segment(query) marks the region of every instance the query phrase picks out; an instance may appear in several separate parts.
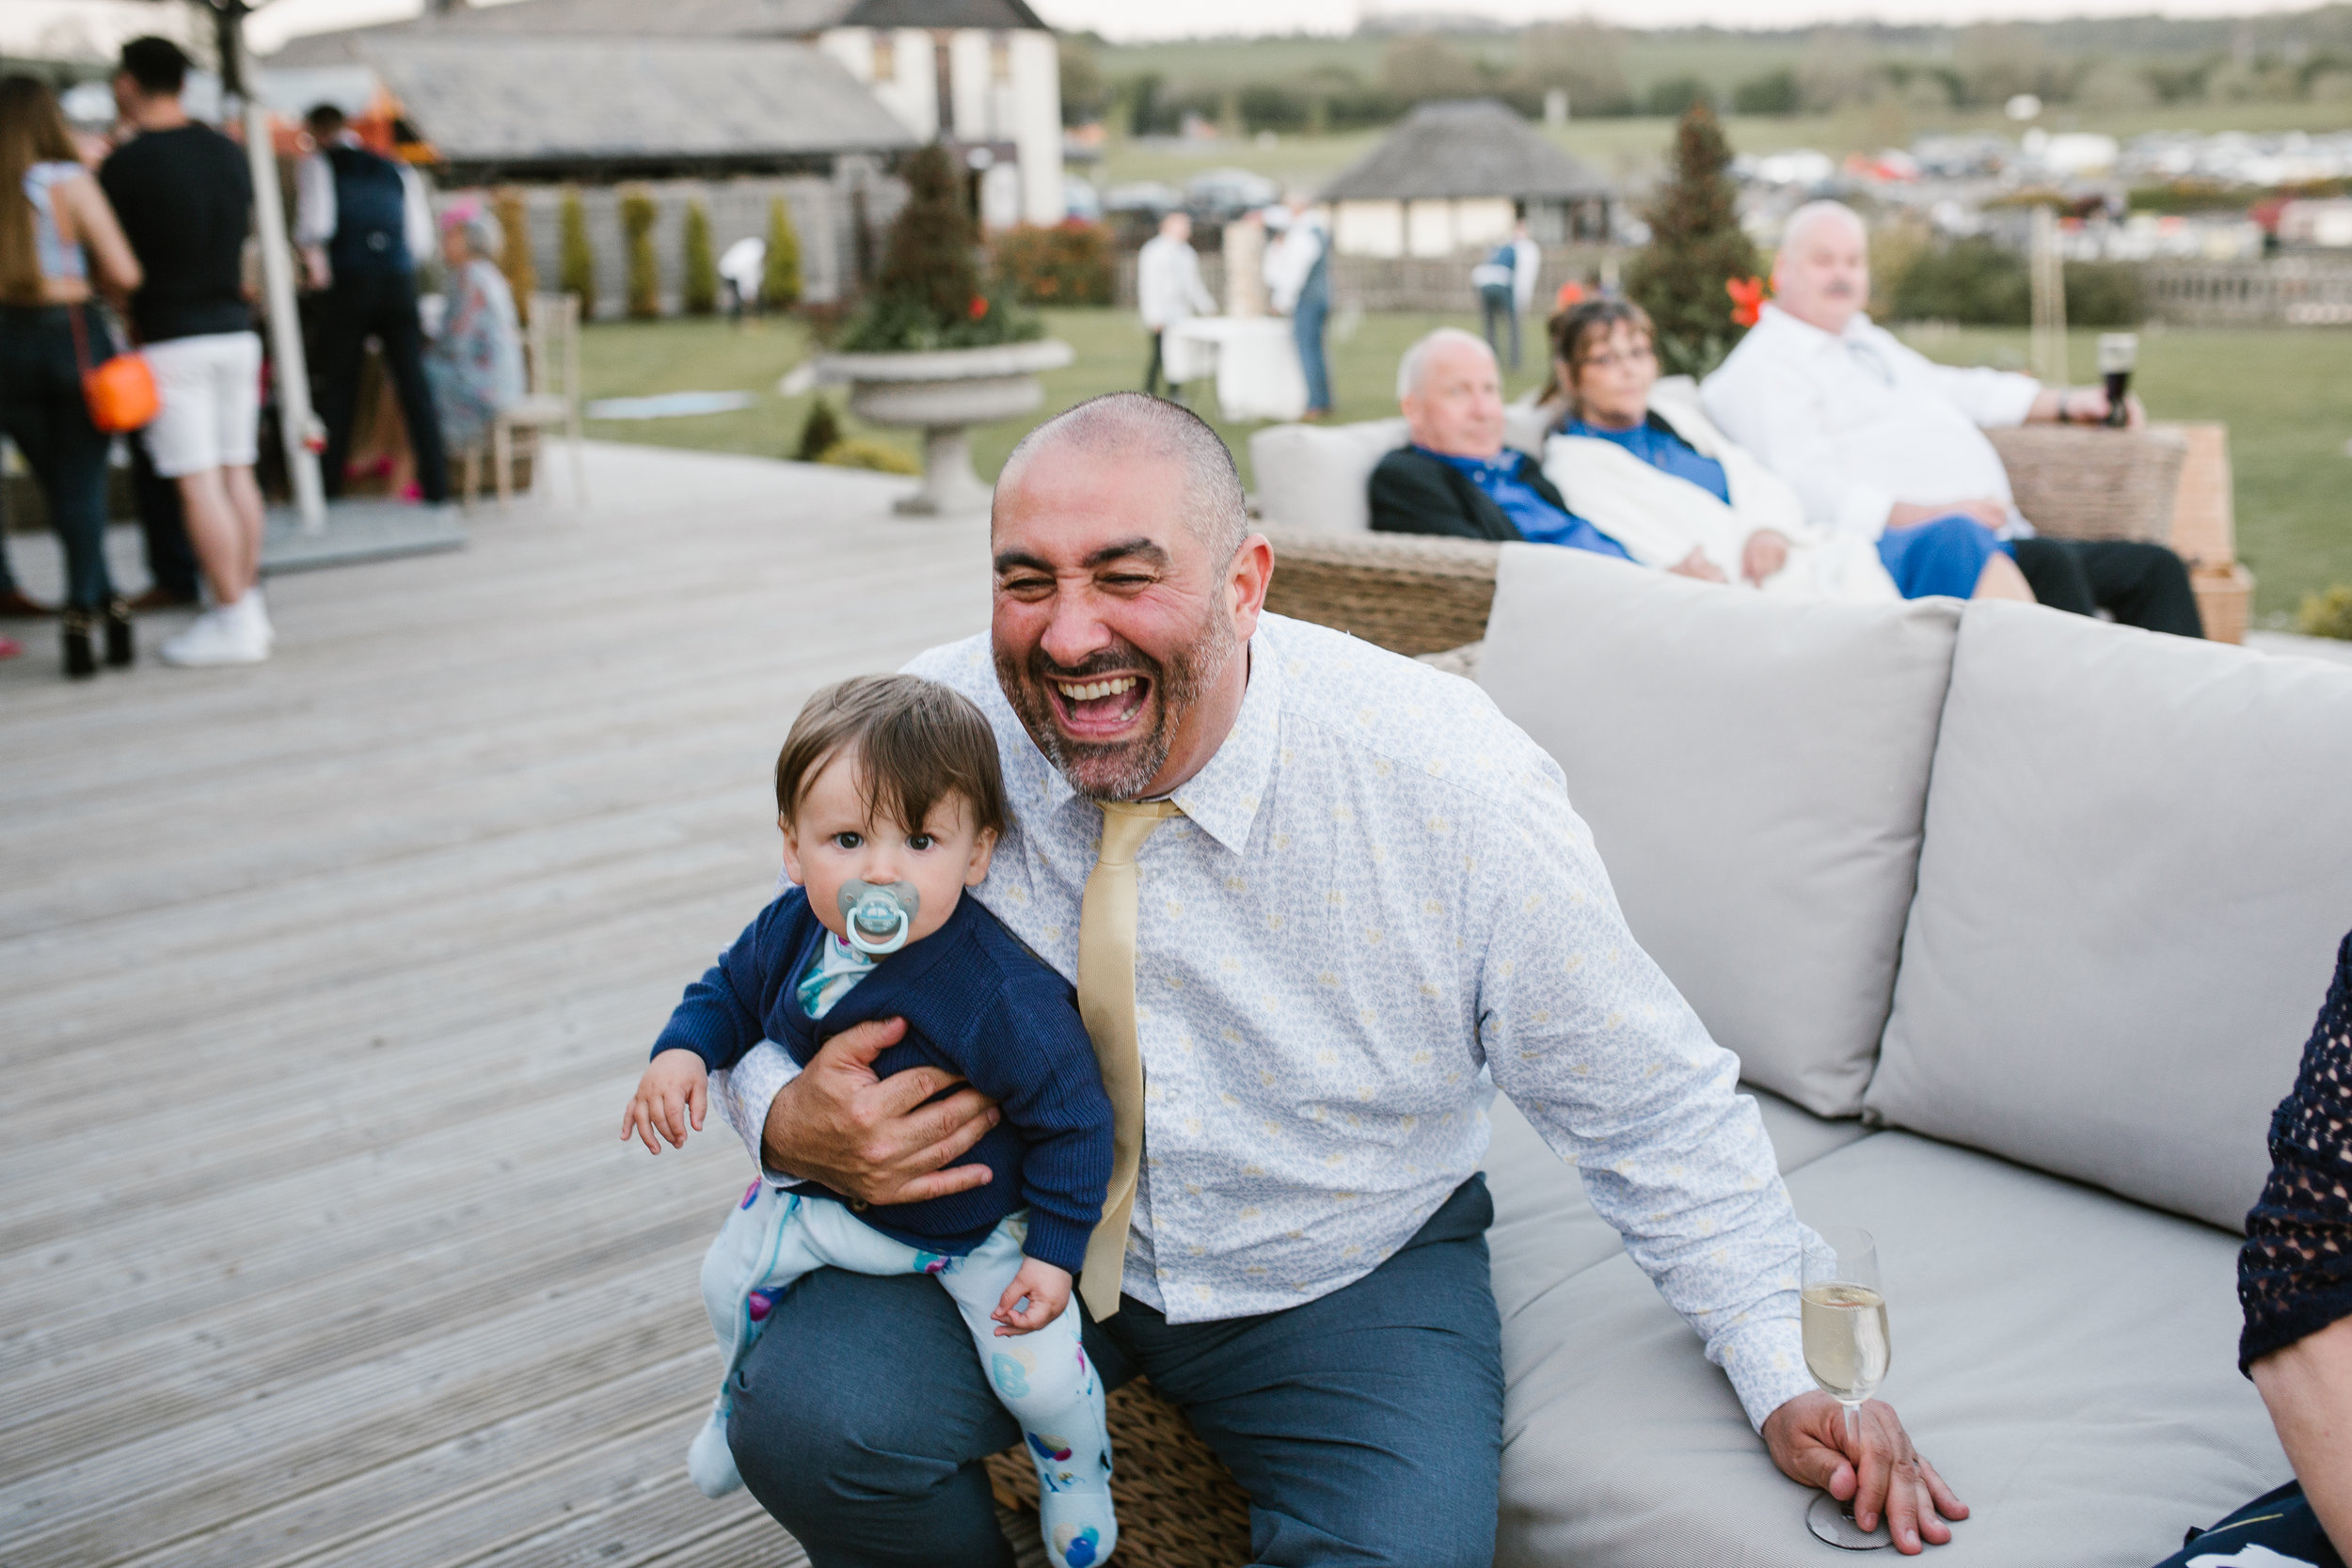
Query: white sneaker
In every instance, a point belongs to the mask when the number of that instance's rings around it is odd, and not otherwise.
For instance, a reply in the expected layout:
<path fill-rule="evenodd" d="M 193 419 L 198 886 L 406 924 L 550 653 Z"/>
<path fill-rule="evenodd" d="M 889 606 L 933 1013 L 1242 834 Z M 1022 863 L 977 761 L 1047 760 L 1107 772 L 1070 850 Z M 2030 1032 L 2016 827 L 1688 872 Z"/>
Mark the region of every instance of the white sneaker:
<path fill-rule="evenodd" d="M 265 621 L 258 622 L 254 612 L 244 608 L 242 603 L 203 612 L 183 631 L 160 643 L 157 656 L 166 663 L 182 667 L 199 667 L 262 662 L 269 654 Z"/>
<path fill-rule="evenodd" d="M 264 652 L 273 650 L 275 641 L 274 626 L 270 620 L 262 589 L 257 583 L 240 598 L 235 609 L 246 616 L 249 624 L 257 628 Z"/>

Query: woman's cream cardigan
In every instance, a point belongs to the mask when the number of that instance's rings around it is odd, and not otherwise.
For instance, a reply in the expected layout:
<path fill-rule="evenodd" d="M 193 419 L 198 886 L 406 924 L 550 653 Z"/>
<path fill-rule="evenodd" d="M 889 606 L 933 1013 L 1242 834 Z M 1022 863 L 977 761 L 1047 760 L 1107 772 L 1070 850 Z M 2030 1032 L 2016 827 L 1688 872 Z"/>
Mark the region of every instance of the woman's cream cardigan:
<path fill-rule="evenodd" d="M 1885 602 L 1900 596 L 1871 542 L 1810 524 L 1793 489 L 1724 436 L 1706 418 L 1689 378 L 1661 379 L 1651 390 L 1648 407 L 1696 451 L 1723 465 L 1731 499 L 1727 506 L 1700 485 L 1655 467 L 1620 445 L 1599 438 L 1553 434 L 1545 440 L 1542 470 L 1566 499 L 1569 509 L 1618 542 L 1641 564 L 1666 569 L 1681 562 L 1695 547 L 1736 586 L 1752 587 L 1741 577 L 1742 553 L 1749 536 L 1762 528 L 1778 531 L 1790 542 L 1787 563 L 1761 585 L 1762 591 L 1788 596 L 1855 602 Z"/>

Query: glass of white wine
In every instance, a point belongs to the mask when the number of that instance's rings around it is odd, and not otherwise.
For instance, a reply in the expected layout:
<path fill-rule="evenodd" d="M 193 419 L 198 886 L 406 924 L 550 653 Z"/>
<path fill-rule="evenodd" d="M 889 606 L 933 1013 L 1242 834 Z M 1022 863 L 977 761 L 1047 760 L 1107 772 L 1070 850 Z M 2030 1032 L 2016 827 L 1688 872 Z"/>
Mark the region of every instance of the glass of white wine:
<path fill-rule="evenodd" d="M 1850 1454 L 1858 1449 L 1858 1412 L 1884 1380 L 1891 1362 L 1891 1342 L 1874 1239 L 1868 1231 L 1852 1227 L 1829 1227 L 1807 1238 L 1802 1248 L 1802 1335 L 1807 1369 L 1820 1387 L 1841 1402 Z M 1819 1539 L 1845 1549 L 1868 1550 L 1892 1544 L 1883 1515 L 1871 1531 L 1861 1530 L 1847 1504 L 1825 1493 L 1814 1499 L 1807 1512 L 1807 1525 Z"/>

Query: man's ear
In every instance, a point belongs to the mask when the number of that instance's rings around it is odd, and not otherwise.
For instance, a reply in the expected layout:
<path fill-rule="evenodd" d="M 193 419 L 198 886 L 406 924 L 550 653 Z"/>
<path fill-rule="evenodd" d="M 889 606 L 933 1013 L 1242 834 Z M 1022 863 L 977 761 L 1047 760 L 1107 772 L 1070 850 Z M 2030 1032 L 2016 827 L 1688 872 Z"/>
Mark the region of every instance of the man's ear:
<path fill-rule="evenodd" d="M 967 866 L 963 886 L 976 888 L 986 879 L 993 860 L 993 853 L 998 836 L 994 830 L 982 828 L 976 836 L 975 846 Z"/>
<path fill-rule="evenodd" d="M 1263 534 L 1251 534 L 1235 553 L 1228 577 L 1229 601 L 1237 640 L 1246 643 L 1254 634 L 1274 570 L 1274 551 L 1270 543 Z"/>
<path fill-rule="evenodd" d="M 783 840 L 783 859 L 786 875 L 794 885 L 805 885 L 805 878 L 799 851 L 797 837 L 792 820 L 788 816 L 780 816 L 778 821 Z"/>

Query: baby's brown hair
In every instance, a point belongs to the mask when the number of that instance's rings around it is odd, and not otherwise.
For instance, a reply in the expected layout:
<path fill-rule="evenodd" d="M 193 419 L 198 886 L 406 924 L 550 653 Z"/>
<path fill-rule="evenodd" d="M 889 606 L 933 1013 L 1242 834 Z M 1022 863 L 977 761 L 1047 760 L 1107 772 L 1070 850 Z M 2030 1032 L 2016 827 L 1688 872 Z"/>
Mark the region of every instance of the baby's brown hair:
<path fill-rule="evenodd" d="M 778 813 L 787 822 L 795 817 L 813 778 L 846 746 L 856 750 L 867 813 L 889 815 L 910 830 L 919 830 L 934 805 L 950 797 L 962 799 L 972 810 L 977 827 L 1002 837 L 1010 821 L 995 739 L 987 721 L 971 701 L 946 686 L 909 674 L 855 676 L 817 692 L 798 716 L 776 760 L 775 781 Z"/>

